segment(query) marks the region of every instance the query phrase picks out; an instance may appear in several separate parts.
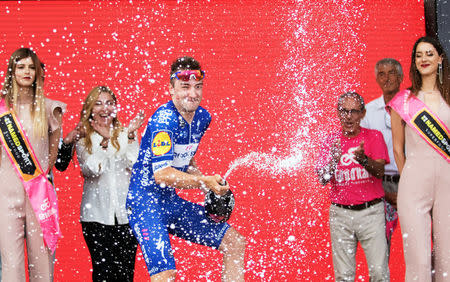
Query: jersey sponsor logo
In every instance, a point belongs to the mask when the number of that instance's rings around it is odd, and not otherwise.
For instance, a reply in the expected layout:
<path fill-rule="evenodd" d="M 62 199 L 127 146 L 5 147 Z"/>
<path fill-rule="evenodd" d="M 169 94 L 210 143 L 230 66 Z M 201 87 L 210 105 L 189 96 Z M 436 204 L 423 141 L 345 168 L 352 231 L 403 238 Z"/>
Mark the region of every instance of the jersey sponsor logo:
<path fill-rule="evenodd" d="M 167 110 L 161 110 L 158 115 L 157 123 L 169 124 L 171 117 L 173 113 L 173 111 L 171 110 L 165 109 Z"/>
<path fill-rule="evenodd" d="M 150 174 L 151 172 L 148 166 L 143 166 L 140 172 L 141 177 L 140 182 L 141 185 L 145 187 L 150 185 Z"/>
<path fill-rule="evenodd" d="M 160 169 L 161 169 L 172 166 L 172 162 L 170 161 L 160 161 L 162 162 L 152 163 L 153 172 L 155 172 L 159 170 Z"/>
<path fill-rule="evenodd" d="M 216 239 L 219 240 L 225 236 L 225 232 L 227 231 L 229 227 L 228 224 L 224 224 L 224 225 L 220 231 L 220 233 L 219 231 L 216 235 Z"/>
<path fill-rule="evenodd" d="M 161 234 L 157 242 L 156 243 L 156 249 L 160 251 L 164 262 L 165 263 L 167 264 L 167 259 L 165 257 L 165 252 L 164 254 L 165 248 L 165 241 L 163 240 Z"/>
<path fill-rule="evenodd" d="M 179 144 L 175 144 L 174 149 L 174 154 L 173 165 L 176 167 L 180 168 L 189 165 L 189 164 L 191 160 L 194 156 L 196 152 L 198 147 L 198 143 L 193 143 L 184 145 Z"/>
<path fill-rule="evenodd" d="M 150 163 L 151 159 L 151 153 L 149 149 L 146 149 L 144 154 L 143 163 L 142 161 L 143 165 L 146 165 Z"/>
<path fill-rule="evenodd" d="M 172 141 L 168 132 L 162 131 L 156 134 L 153 139 L 152 144 L 152 151 L 155 156 L 159 156 L 167 153 L 171 150 L 172 146 Z"/>

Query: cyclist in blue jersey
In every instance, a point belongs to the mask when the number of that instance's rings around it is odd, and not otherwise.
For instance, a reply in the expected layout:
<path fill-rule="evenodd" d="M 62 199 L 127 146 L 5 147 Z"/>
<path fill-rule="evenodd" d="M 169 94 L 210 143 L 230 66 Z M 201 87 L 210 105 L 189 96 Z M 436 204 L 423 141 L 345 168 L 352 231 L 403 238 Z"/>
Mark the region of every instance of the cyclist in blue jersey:
<path fill-rule="evenodd" d="M 190 57 L 181 57 L 174 61 L 171 67 L 169 90 L 172 100 L 158 108 L 149 121 L 142 139 L 138 160 L 134 165 L 127 200 L 127 205 L 129 212 L 129 223 L 141 247 L 152 281 L 175 281 L 176 268 L 170 243 L 169 234 L 176 236 L 195 243 L 204 245 L 217 249 L 223 253 L 222 281 L 244 281 L 244 268 L 245 238 L 227 223 L 217 223 L 207 217 L 203 206 L 192 203 L 183 199 L 176 194 L 175 189 L 201 189 L 204 193 L 210 190 L 219 195 L 224 195 L 229 189 L 228 185 L 219 185 L 224 180 L 218 175 L 204 176 L 195 164 L 194 157 L 201 139 L 211 120 L 211 115 L 199 105 L 202 99 L 202 93 L 204 73 L 201 69 L 199 62 Z"/>

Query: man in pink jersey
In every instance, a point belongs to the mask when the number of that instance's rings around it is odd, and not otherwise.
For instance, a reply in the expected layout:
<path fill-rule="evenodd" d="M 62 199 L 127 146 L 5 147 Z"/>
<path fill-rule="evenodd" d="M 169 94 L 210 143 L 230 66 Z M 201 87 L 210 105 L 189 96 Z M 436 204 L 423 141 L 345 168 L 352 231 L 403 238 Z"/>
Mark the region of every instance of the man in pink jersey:
<path fill-rule="evenodd" d="M 358 242 L 360 243 L 365 253 L 371 281 L 389 281 L 388 250 L 385 230 L 384 193 L 382 185 L 382 177 L 384 173 L 384 165 L 390 161 L 387 148 L 381 132 L 361 127 L 360 122 L 365 116 L 365 106 L 363 98 L 355 92 L 348 92 L 341 95 L 338 100 L 338 115 L 341 125 L 341 131 L 329 135 L 324 141 L 316 167 L 316 172 L 322 185 L 331 184 L 330 197 L 331 203 L 329 215 L 330 230 L 332 245 L 333 262 L 336 281 L 354 281 L 356 266 L 355 256 Z"/>

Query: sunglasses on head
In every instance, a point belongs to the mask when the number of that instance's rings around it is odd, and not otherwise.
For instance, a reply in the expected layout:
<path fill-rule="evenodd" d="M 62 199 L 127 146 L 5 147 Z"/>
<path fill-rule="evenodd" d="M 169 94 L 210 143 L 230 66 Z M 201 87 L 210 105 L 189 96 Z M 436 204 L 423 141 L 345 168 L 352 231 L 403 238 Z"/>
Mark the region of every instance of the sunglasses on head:
<path fill-rule="evenodd" d="M 191 79 L 198 81 L 202 80 L 205 76 L 205 72 L 202 70 L 182 70 L 184 71 L 180 71 L 173 73 L 170 77 L 170 79 L 178 78 L 176 79 L 184 81 L 188 81 Z"/>

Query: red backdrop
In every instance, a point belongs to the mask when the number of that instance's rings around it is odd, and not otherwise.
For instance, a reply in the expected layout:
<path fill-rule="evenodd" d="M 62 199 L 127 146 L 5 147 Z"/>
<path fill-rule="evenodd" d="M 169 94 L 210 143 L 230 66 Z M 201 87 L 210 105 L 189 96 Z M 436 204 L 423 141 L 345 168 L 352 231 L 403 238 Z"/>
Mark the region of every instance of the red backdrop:
<path fill-rule="evenodd" d="M 313 173 L 312 166 L 320 137 L 338 124 L 334 111 L 337 96 L 348 90 L 356 90 L 369 101 L 381 95 L 375 82 L 374 67 L 376 61 L 384 57 L 393 57 L 401 62 L 408 73 L 409 53 L 416 38 L 424 34 L 423 1 L 408 0 L 390 1 L 278 1 L 179 1 L 77 2 L 0 2 L 0 79 L 4 79 L 7 61 L 12 52 L 21 46 L 33 48 L 46 65 L 46 92 L 49 97 L 66 102 L 69 108 L 63 118 L 65 134 L 72 129 L 78 120 L 81 102 L 95 85 L 108 85 L 118 94 L 121 105 L 120 119 L 125 123 L 142 108 L 149 117 L 158 106 L 169 99 L 167 88 L 170 62 L 180 55 L 192 55 L 200 61 L 207 73 L 202 105 L 213 114 L 213 122 L 198 151 L 197 162 L 204 173 L 225 173 L 231 163 L 246 157 L 244 164 L 236 168 L 228 179 L 236 196 L 237 204 L 230 223 L 249 240 L 246 255 L 246 281 L 333 280 L 333 271 L 328 223 L 328 187 L 320 187 Z M 63 236 L 56 253 L 55 280 L 89 281 L 91 264 L 79 222 L 79 208 L 82 190 L 82 180 L 77 165 L 71 165 L 65 173 L 56 173 Z M 179 278 L 185 281 L 219 281 L 221 256 L 215 251 L 173 238 Z M 394 235 L 390 262 L 392 281 L 403 281 L 404 266 L 400 232 L 398 228 Z M 368 281 L 365 258 L 360 249 L 357 256 L 357 281 Z M 142 256 L 138 253 L 135 281 L 149 281 Z M 191 201 L 202 202 L 202 195 L 196 192 L 181 193 Z M 407 74 L 402 88 L 410 84 Z"/>

